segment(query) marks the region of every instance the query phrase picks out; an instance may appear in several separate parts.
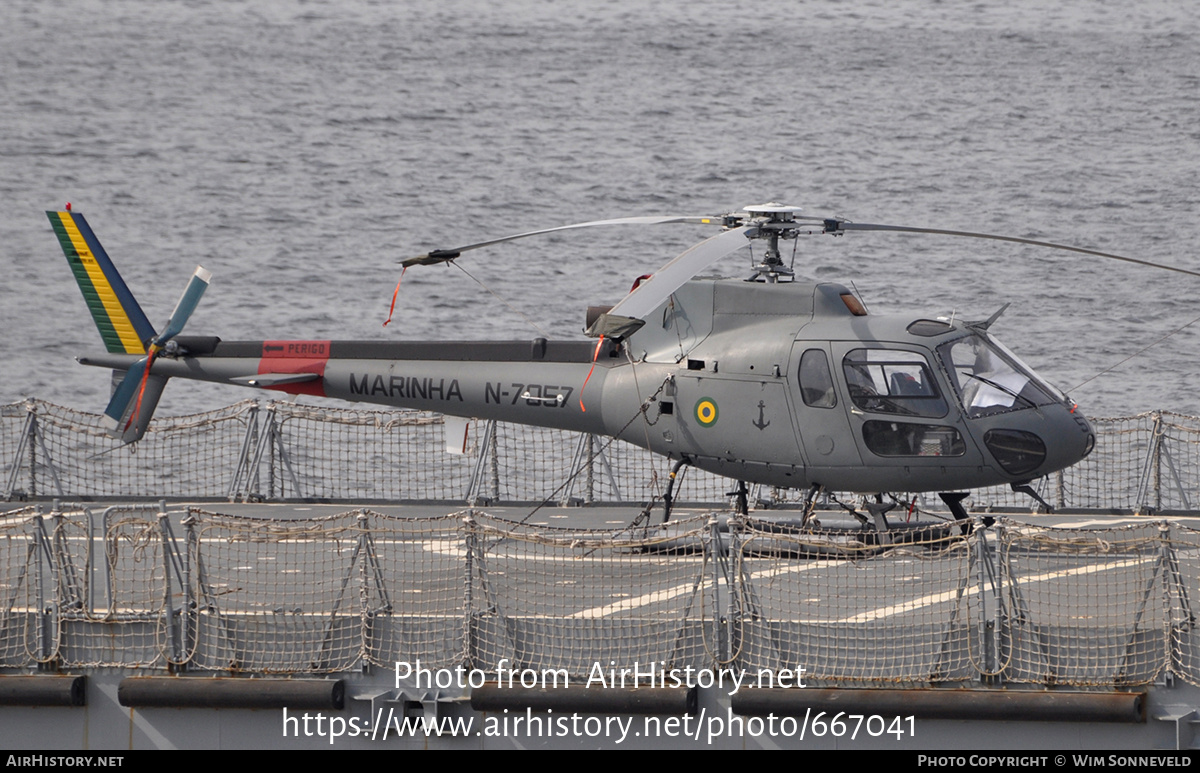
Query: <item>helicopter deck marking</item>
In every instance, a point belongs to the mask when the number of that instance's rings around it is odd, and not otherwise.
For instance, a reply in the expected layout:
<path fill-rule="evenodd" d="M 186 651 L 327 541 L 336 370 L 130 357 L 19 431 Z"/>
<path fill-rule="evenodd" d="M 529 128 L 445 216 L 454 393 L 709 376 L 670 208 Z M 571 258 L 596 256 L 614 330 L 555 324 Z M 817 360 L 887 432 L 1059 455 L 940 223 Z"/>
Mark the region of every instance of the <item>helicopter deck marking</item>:
<path fill-rule="evenodd" d="M 883 618 L 915 611 L 920 608 L 958 599 L 960 594 L 958 589 L 906 600 L 898 604 L 879 608 L 838 620 L 839 623 L 862 623 L 874 621 Z M 1069 577 L 1096 573 L 1113 569 L 1129 568 L 1158 560 L 1157 556 L 1132 560 L 1120 560 L 1103 564 L 1096 564 L 1055 571 L 1018 579 L 1021 585 L 1038 582 L 1044 582 Z M 978 592 L 978 588 L 968 587 L 960 591 L 963 597 L 970 596 Z"/>
<path fill-rule="evenodd" d="M 664 602 L 695 591 L 697 586 L 693 581 L 666 589 L 645 594 L 641 596 L 622 600 L 605 606 L 582 610 L 568 616 L 570 618 L 586 618 L 606 616 L 659 602 Z M 753 572 L 749 575 L 755 579 L 772 578 L 784 574 L 809 571 L 820 568 L 826 568 L 846 563 L 843 559 L 825 562 L 793 566 Z"/>

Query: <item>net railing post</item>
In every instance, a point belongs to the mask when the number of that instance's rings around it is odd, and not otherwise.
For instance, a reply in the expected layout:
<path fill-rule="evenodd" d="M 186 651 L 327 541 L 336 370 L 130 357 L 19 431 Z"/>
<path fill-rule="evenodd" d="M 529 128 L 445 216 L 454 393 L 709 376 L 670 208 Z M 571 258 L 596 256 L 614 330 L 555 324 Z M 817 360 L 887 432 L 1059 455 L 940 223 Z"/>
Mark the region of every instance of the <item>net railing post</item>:
<path fill-rule="evenodd" d="M 34 516 L 33 551 L 32 559 L 37 567 L 33 575 L 35 586 L 35 596 L 37 628 L 37 662 L 48 663 L 54 655 L 54 636 L 51 630 L 56 621 L 55 615 L 56 605 L 47 592 L 47 566 L 49 570 L 51 591 L 56 594 L 57 587 L 55 562 L 52 554 L 51 542 L 46 531 L 43 517 L 40 513 Z"/>
<path fill-rule="evenodd" d="M 575 481 L 583 471 L 584 451 L 587 447 L 588 437 L 586 432 L 580 432 L 580 438 L 575 444 L 575 454 L 571 454 L 571 465 L 566 470 L 566 479 L 562 484 L 563 496 L 558 498 L 558 508 L 571 508 L 571 493 L 575 493 Z"/>
<path fill-rule="evenodd" d="M 255 415 L 254 426 L 257 433 L 257 444 L 255 448 L 253 457 L 246 471 L 246 483 L 244 487 L 244 493 L 247 498 L 269 499 L 274 496 L 273 455 L 272 439 L 275 420 L 275 414 L 274 405 L 268 404 L 266 411 L 266 421 L 258 421 L 257 410 Z M 268 461 L 268 484 L 267 493 L 263 495 L 261 487 L 261 477 L 260 473 L 263 457 L 268 451 L 268 447 L 272 448 L 271 454 L 272 458 Z"/>
<path fill-rule="evenodd" d="M 71 557 L 70 548 L 70 541 L 66 533 L 66 519 L 61 510 L 59 502 L 55 500 L 51 515 L 54 523 L 52 543 L 53 547 L 53 563 L 56 575 L 59 579 L 57 596 L 58 608 L 63 609 L 80 609 L 86 604 L 87 591 Z"/>
<path fill-rule="evenodd" d="M 187 649 L 187 619 L 190 607 L 189 582 L 189 573 L 186 567 L 186 557 L 182 556 L 170 525 L 170 518 L 164 500 L 157 515 L 162 545 L 164 580 L 163 612 L 168 646 L 167 661 L 173 667 L 184 662 Z M 174 577 L 180 588 L 181 605 L 176 609 L 172 604 L 172 577 Z"/>
<path fill-rule="evenodd" d="M 942 681 L 953 668 L 951 664 L 954 658 L 955 630 L 961 617 L 968 631 L 971 625 L 969 614 L 969 606 L 964 600 L 969 597 L 973 570 L 979 559 L 978 549 L 976 545 L 977 539 L 967 537 L 968 556 L 965 567 L 956 579 L 956 584 L 952 606 L 938 650 L 938 655 L 930 672 L 931 681 Z M 982 679 L 984 675 L 980 672 L 977 677 Z M 962 611 L 965 607 L 968 611 Z"/>
<path fill-rule="evenodd" d="M 338 616 L 345 606 L 354 603 L 357 607 L 357 615 L 361 632 L 365 613 L 364 596 L 365 577 L 363 571 L 366 562 L 373 560 L 370 536 L 365 526 L 367 519 L 366 513 L 360 510 L 356 515 L 356 535 L 354 547 L 348 560 L 324 628 L 315 666 L 322 670 L 328 669 L 335 659 L 336 627 Z M 353 602 L 347 601 L 347 590 L 355 579 L 357 592 L 353 594 Z M 360 667 L 365 660 L 362 656 L 363 651 L 361 643 L 358 655 Z M 354 616 L 346 613 L 346 617 Z"/>
<path fill-rule="evenodd" d="M 587 449 L 586 486 L 586 496 L 585 500 L 588 505 L 595 503 L 595 482 L 594 478 L 595 450 L 595 436 L 589 433 L 586 436 Z"/>
<path fill-rule="evenodd" d="M 1153 495 L 1153 503 L 1152 508 L 1156 513 L 1161 507 L 1161 457 L 1160 452 L 1161 440 L 1162 418 L 1160 412 L 1153 412 L 1154 419 L 1150 431 L 1150 437 L 1138 482 L 1136 500 L 1133 504 L 1135 512 L 1140 514 L 1146 510 L 1148 505 L 1147 500 Z"/>
<path fill-rule="evenodd" d="M 41 463 L 49 474 L 58 496 L 65 498 L 66 494 L 55 466 L 43 437 L 36 415 L 32 414 L 31 428 L 29 445 L 30 455 L 31 495 L 36 495 L 36 480 L 34 476 L 37 464 L 36 450 L 39 444 L 41 445 L 43 461 Z"/>
<path fill-rule="evenodd" d="M 277 449 L 276 453 L 283 464 L 293 487 L 295 498 L 302 499 L 306 496 L 292 465 L 284 444 L 281 426 L 282 422 L 277 420 L 272 422 L 270 430 L 272 448 Z M 283 492 L 281 483 L 281 497 Z"/>
<path fill-rule="evenodd" d="M 725 627 L 729 618 L 722 614 L 721 594 L 723 585 L 722 578 L 724 568 L 717 519 L 713 517 L 708 520 L 708 539 L 705 548 L 705 557 L 709 561 L 711 573 L 712 595 L 711 615 L 712 645 L 711 652 L 716 662 L 712 664 L 714 669 L 728 662 L 728 654 L 729 650 Z"/>
<path fill-rule="evenodd" d="M 169 525 L 166 521 L 164 512 L 159 512 L 158 517 L 160 536 L 162 547 L 163 577 L 163 588 L 162 611 L 167 638 L 167 654 L 168 662 L 176 662 L 179 658 L 179 646 L 176 628 L 174 611 L 171 604 L 171 578 L 172 574 L 171 557 L 171 547 L 167 532 Z"/>
<path fill-rule="evenodd" d="M 1191 606 L 1191 595 L 1188 590 L 1188 584 L 1180 568 L 1174 528 L 1170 522 L 1164 521 L 1160 528 L 1165 543 L 1164 554 L 1167 564 L 1167 575 L 1164 591 L 1166 610 L 1165 621 L 1167 632 L 1167 639 L 1165 643 L 1166 671 L 1171 676 L 1183 676 L 1186 680 L 1189 669 L 1175 658 L 1182 654 L 1178 648 L 1196 627 L 1197 617 Z M 1184 549 L 1189 553 L 1194 547 L 1194 542 L 1184 541 Z"/>
<path fill-rule="evenodd" d="M 34 600 L 36 607 L 35 614 L 37 622 L 37 661 L 44 662 L 46 647 L 46 632 L 43 618 L 44 612 L 44 571 L 42 563 L 42 543 L 43 525 L 42 516 L 38 514 L 33 517 L 35 527 L 32 535 L 33 549 L 30 558 L 34 564 L 32 575 L 34 583 Z"/>
<path fill-rule="evenodd" d="M 87 575 L 86 614 L 90 619 L 95 613 L 95 588 L 97 584 L 96 577 L 98 569 L 95 559 L 96 551 L 96 539 L 95 514 L 91 508 L 84 508 L 84 516 L 86 523 L 86 551 Z"/>
<path fill-rule="evenodd" d="M 1060 470 L 1055 473 L 1055 488 L 1056 486 L 1055 501 L 1056 509 L 1061 510 L 1065 508 L 1066 504 L 1065 488 L 1064 471 Z"/>
<path fill-rule="evenodd" d="M 360 657 L 361 669 L 365 671 L 369 668 L 368 649 L 369 632 L 368 627 L 372 620 L 381 614 L 392 615 L 394 610 L 388 586 L 373 535 L 370 517 L 368 510 L 360 510 L 356 517 L 356 523 L 363 546 L 363 559 L 360 563 L 359 606 L 362 624 L 362 651 Z M 370 592 L 373 586 L 379 597 L 379 607 L 372 608 Z"/>
<path fill-rule="evenodd" d="M 987 539 L 987 528 L 974 530 L 975 544 L 974 549 L 977 553 L 976 567 L 978 580 L 978 592 L 980 600 L 980 609 L 978 626 L 979 640 L 984 651 L 982 660 L 987 672 L 980 675 L 984 682 L 995 683 L 1001 680 L 1000 667 L 1004 619 L 1002 589 L 991 553 L 992 549 Z M 989 598 L 987 590 L 990 583 L 992 593 Z"/>
<path fill-rule="evenodd" d="M 498 436 L 499 430 L 499 424 L 493 419 L 489 445 L 491 482 L 492 494 L 491 501 L 496 502 L 500 500 L 499 446 Z"/>
<path fill-rule="evenodd" d="M 1187 591 L 1185 587 L 1175 584 L 1180 578 L 1178 562 L 1169 521 L 1164 520 L 1159 523 L 1159 536 L 1160 540 L 1159 551 L 1162 564 L 1161 591 L 1161 598 L 1163 618 L 1163 640 L 1162 669 L 1169 674 L 1173 672 L 1172 646 L 1174 637 L 1172 613 L 1172 590 L 1178 587 L 1182 606 L 1186 608 Z"/>
<path fill-rule="evenodd" d="M 196 543 L 196 537 L 194 529 L 196 519 L 189 510 L 180 523 L 185 529 L 184 548 L 182 552 L 183 580 L 182 584 L 183 600 L 181 622 L 181 638 L 184 649 L 180 664 L 181 667 L 186 667 L 194 652 L 196 632 L 195 626 L 192 569 L 193 547 Z"/>
<path fill-rule="evenodd" d="M 1169 439 L 1164 428 L 1160 445 L 1160 464 L 1165 460 L 1181 504 L 1183 510 L 1191 511 L 1190 501 L 1187 495 L 1185 486 L 1168 443 Z"/>
<path fill-rule="evenodd" d="M 489 456 L 494 457 L 493 448 L 493 438 L 496 427 L 496 420 L 489 420 L 484 427 L 484 433 L 478 448 L 478 456 L 464 498 L 466 503 L 471 506 L 478 504 L 481 496 L 482 480 L 485 463 Z"/>
<path fill-rule="evenodd" d="M 370 581 L 368 577 L 367 560 L 375 565 L 378 573 L 377 558 L 374 554 L 373 543 L 368 516 L 365 510 L 359 510 L 356 516 L 357 539 L 364 547 L 364 554 L 368 559 L 359 562 L 357 586 L 358 594 L 359 625 L 360 635 L 359 671 L 365 673 L 369 671 L 369 662 L 368 658 L 371 618 L 375 615 L 375 611 L 371 609 L 369 595 Z"/>
<path fill-rule="evenodd" d="M 1003 592 L 1003 574 L 998 572 L 989 546 L 987 556 L 987 566 L 993 590 L 993 602 L 994 606 L 992 636 L 992 663 L 991 667 L 997 682 L 1003 681 L 1003 675 L 1001 671 L 1001 662 L 1005 616 Z"/>
<path fill-rule="evenodd" d="M 977 591 L 981 602 L 986 598 L 984 576 L 985 572 L 983 565 L 987 549 L 985 532 L 981 530 L 975 533 L 975 544 L 974 548 L 977 553 L 977 559 L 975 565 L 978 587 Z M 981 660 L 989 671 L 992 669 L 992 663 L 989 657 L 989 645 L 990 639 L 987 635 L 988 622 L 987 617 L 987 603 L 980 603 L 980 617 L 977 624 L 978 639 L 984 649 Z M 983 677 L 986 682 L 986 673 Z"/>
<path fill-rule="evenodd" d="M 115 602 L 115 591 L 113 585 L 113 577 L 114 571 L 113 562 L 110 558 L 108 541 L 109 527 L 109 519 L 112 512 L 118 506 L 110 506 L 102 511 L 100 518 L 100 532 L 98 537 L 104 547 L 104 556 L 105 596 L 104 600 L 106 613 L 113 611 Z"/>
<path fill-rule="evenodd" d="M 1161 472 L 1163 429 L 1163 420 L 1161 412 L 1156 411 L 1154 420 L 1152 437 L 1153 471 L 1155 506 L 1155 512 L 1161 511 L 1162 506 L 1162 491 Z"/>
<path fill-rule="evenodd" d="M 32 498 L 37 496 L 37 416 L 36 412 L 31 412 L 29 418 L 28 458 L 29 472 L 29 494 Z"/>
<path fill-rule="evenodd" d="M 250 482 L 252 457 L 256 447 L 254 440 L 256 436 L 258 405 L 256 403 L 248 409 L 248 415 L 245 432 L 232 479 L 227 492 L 228 501 L 233 502 L 250 494 Z"/>
<path fill-rule="evenodd" d="M 723 588 L 725 596 L 724 612 L 723 616 L 719 607 L 713 606 L 718 625 L 724 634 L 716 652 L 722 666 L 730 664 L 733 659 L 733 624 L 736 612 L 734 597 L 734 587 L 731 576 L 729 559 L 732 546 L 732 529 L 728 529 L 729 545 L 722 544 L 718 519 L 714 517 L 709 520 L 710 548 L 713 553 L 714 576 L 713 581 L 715 586 Z"/>
<path fill-rule="evenodd" d="M 624 501 L 620 487 L 618 485 L 615 475 L 604 448 L 599 448 L 596 453 L 595 456 L 600 462 L 604 469 L 605 474 L 613 491 L 614 500 L 619 502 Z"/>
<path fill-rule="evenodd" d="M 24 465 L 22 463 L 26 446 L 30 441 L 31 435 L 35 422 L 36 403 L 30 400 L 25 403 L 27 412 L 21 435 L 18 441 L 12 461 L 11 467 L 4 495 L 6 500 L 11 500 L 14 494 L 20 471 Z"/>
<path fill-rule="evenodd" d="M 588 450 L 590 434 L 580 433 L 572 459 L 567 472 L 567 478 L 563 486 L 563 492 L 559 501 L 560 506 L 567 507 L 572 504 L 572 496 L 579 473 L 585 470 L 584 465 L 588 463 L 589 457 Z M 587 470 L 589 481 L 591 476 L 590 465 Z"/>
<path fill-rule="evenodd" d="M 731 663 L 741 656 L 742 641 L 743 601 L 745 575 L 743 571 L 743 542 L 745 538 L 745 517 L 737 513 L 728 523 L 728 544 L 726 553 L 729 564 L 728 582 L 729 586 L 729 611 L 727 617 L 727 630 L 728 650 L 724 657 Z"/>
<path fill-rule="evenodd" d="M 468 666 L 475 667 L 477 646 L 473 635 L 474 627 L 473 622 L 474 616 L 473 587 L 474 561 L 478 543 L 473 512 L 469 511 L 462 516 L 459 527 L 463 534 L 463 542 L 465 546 L 464 564 L 463 617 L 463 628 L 464 658 Z"/>
<path fill-rule="evenodd" d="M 203 573 L 199 555 L 200 544 L 197 526 L 199 519 L 192 509 L 188 508 L 187 514 L 182 521 L 185 531 L 185 569 L 186 575 L 185 598 L 187 661 L 191 662 L 195 656 L 199 638 L 198 601 L 193 595 L 193 589 L 202 591 Z"/>
<path fill-rule="evenodd" d="M 266 492 L 263 498 L 268 499 L 274 499 L 276 495 L 276 459 L 275 446 L 273 440 L 273 428 L 277 417 L 272 406 L 269 416 L 268 426 L 259 428 L 262 438 L 261 442 L 265 444 L 268 456 L 266 470 Z M 283 494 L 282 482 L 280 482 L 279 492 L 281 498 Z M 261 484 L 259 480 L 258 485 L 261 494 Z M 260 473 L 257 469 L 256 475 Z"/>

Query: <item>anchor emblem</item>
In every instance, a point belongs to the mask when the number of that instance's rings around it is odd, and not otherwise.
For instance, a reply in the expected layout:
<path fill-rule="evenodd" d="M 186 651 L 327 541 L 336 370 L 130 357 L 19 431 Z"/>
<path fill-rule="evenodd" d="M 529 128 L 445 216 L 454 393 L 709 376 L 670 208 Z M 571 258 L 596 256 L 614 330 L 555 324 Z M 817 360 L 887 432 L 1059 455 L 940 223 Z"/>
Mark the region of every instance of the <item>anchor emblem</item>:
<path fill-rule="evenodd" d="M 771 421 L 764 421 L 764 416 L 765 402 L 760 400 L 758 403 L 759 413 L 759 417 L 757 421 L 753 421 L 752 425 L 756 427 L 761 431 L 770 425 Z"/>

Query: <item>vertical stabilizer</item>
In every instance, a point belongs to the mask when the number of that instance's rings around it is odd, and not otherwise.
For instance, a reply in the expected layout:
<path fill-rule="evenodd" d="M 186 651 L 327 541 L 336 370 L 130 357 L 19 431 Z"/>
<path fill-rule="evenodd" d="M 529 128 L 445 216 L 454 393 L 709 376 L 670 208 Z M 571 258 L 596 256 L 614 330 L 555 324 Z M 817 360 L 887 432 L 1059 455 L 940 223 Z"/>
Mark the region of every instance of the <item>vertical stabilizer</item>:
<path fill-rule="evenodd" d="M 154 337 L 155 331 L 84 218 L 81 214 L 68 211 L 48 211 L 47 214 L 109 353 L 145 354 L 147 342 Z"/>

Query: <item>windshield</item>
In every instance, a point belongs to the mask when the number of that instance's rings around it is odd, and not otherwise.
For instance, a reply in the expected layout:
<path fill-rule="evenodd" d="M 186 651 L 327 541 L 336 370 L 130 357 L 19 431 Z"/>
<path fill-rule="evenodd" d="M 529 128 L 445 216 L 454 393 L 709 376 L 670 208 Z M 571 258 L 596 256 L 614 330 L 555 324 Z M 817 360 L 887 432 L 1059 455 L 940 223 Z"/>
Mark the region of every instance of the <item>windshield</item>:
<path fill-rule="evenodd" d="M 1042 382 L 1015 357 L 1009 357 L 1006 350 L 984 336 L 976 334 L 944 344 L 939 349 L 969 417 L 975 417 L 1028 408 L 1058 402 L 1060 393 Z"/>

